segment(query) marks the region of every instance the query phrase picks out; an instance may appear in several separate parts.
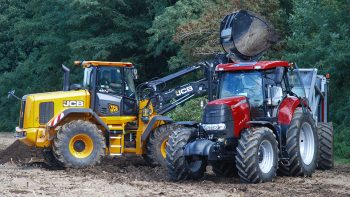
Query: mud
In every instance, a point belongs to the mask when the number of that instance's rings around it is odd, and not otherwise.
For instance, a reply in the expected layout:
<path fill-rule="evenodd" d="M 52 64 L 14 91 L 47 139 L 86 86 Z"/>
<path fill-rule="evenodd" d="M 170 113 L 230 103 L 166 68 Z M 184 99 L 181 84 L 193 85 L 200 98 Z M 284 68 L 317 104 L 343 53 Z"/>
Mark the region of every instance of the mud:
<path fill-rule="evenodd" d="M 336 165 L 334 169 L 330 171 L 316 171 L 312 177 L 307 178 L 297 177 L 277 177 L 274 182 L 259 184 L 241 184 L 237 178 L 221 178 L 215 177 L 208 166 L 208 172 L 202 180 L 196 181 L 170 182 L 167 178 L 165 170 L 159 167 L 148 167 L 141 157 L 134 156 L 111 158 L 105 158 L 99 165 L 92 168 L 79 170 L 73 169 L 51 169 L 42 163 L 30 159 L 31 155 L 27 149 L 17 142 L 11 145 L 15 141 L 10 134 L 0 134 L 0 183 L 0 196 L 314 196 L 350 196 L 350 166 L 340 165 Z M 11 159 L 11 153 L 15 156 Z M 25 159 L 21 158 L 22 155 Z"/>

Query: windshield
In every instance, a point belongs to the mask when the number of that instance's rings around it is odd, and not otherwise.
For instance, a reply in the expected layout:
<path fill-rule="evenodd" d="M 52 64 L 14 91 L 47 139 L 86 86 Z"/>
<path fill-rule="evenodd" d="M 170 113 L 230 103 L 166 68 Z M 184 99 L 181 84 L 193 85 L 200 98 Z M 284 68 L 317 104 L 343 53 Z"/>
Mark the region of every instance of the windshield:
<path fill-rule="evenodd" d="M 249 100 L 252 106 L 262 106 L 263 104 L 262 80 L 261 73 L 257 72 L 244 72 L 234 73 L 226 72 L 221 75 L 219 94 L 219 98 L 226 98 L 236 96 L 245 96 L 250 99 Z"/>
<path fill-rule="evenodd" d="M 136 91 L 134 83 L 134 76 L 133 78 L 134 74 L 133 69 L 127 68 L 125 68 L 125 92 L 126 96 L 128 96 L 132 98 L 136 98 Z"/>
<path fill-rule="evenodd" d="M 302 98 L 305 98 L 306 96 L 304 86 L 302 81 L 301 80 L 299 71 L 296 69 L 292 70 L 291 69 L 288 73 L 288 78 L 289 84 L 292 88 L 291 91 L 297 95 Z M 312 76 L 304 76 L 305 78 L 306 83 L 309 77 L 310 81 L 312 78 Z"/>

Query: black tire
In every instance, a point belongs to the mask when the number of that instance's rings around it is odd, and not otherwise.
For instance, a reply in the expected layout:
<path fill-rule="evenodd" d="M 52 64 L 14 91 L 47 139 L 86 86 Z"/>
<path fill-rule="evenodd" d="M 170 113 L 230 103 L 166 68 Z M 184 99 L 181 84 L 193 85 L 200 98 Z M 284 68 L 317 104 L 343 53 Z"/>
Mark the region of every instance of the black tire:
<path fill-rule="evenodd" d="M 166 167 L 166 163 L 165 159 L 166 153 L 164 156 L 162 150 L 162 149 L 166 147 L 163 147 L 163 143 L 167 143 L 167 142 L 172 131 L 179 127 L 180 127 L 180 125 L 170 124 L 165 124 L 167 125 L 162 125 L 158 127 L 151 133 L 146 146 L 146 154 L 144 155 L 143 156 L 145 160 L 149 165 L 154 166 L 160 165 L 161 166 Z"/>
<path fill-rule="evenodd" d="M 169 140 L 166 149 L 167 154 L 166 159 L 169 178 L 174 181 L 178 181 L 188 179 L 199 179 L 203 177 L 206 169 L 207 163 L 206 159 L 202 158 L 191 158 L 185 157 L 184 152 L 184 148 L 186 144 L 192 141 L 197 137 L 195 137 L 196 129 L 194 128 L 180 127 L 173 131 L 169 138 Z"/>
<path fill-rule="evenodd" d="M 63 165 L 60 161 L 55 158 L 57 157 L 55 157 L 52 149 L 44 149 L 42 153 L 43 153 L 43 156 L 46 164 L 51 167 L 63 167 Z"/>
<path fill-rule="evenodd" d="M 311 176 L 314 171 L 315 171 L 317 163 L 318 147 L 318 138 L 315 123 L 310 113 L 303 113 L 302 108 L 297 108 L 294 113 L 291 123 L 287 131 L 286 136 L 286 148 L 288 155 L 288 165 L 283 166 L 286 170 L 286 174 L 292 176 Z M 306 128 L 310 127 L 309 129 L 305 129 L 313 135 L 314 142 L 313 155 L 311 150 L 310 152 L 311 156 L 307 156 L 308 159 L 304 159 L 311 162 L 305 162 L 302 157 L 302 154 L 300 149 L 301 143 L 308 143 L 305 136 L 305 142 L 301 139 L 300 134 L 305 124 Z"/>
<path fill-rule="evenodd" d="M 263 182 L 272 181 L 276 177 L 276 173 L 278 164 L 278 143 L 274 134 L 269 128 L 263 127 L 256 128 L 248 129 L 242 133 L 237 147 L 236 162 L 237 170 L 242 182 L 249 183 L 259 183 Z M 269 154 L 272 159 L 266 160 L 268 164 L 266 168 L 260 167 L 260 163 L 265 161 L 263 159 L 264 154 Z M 264 146 L 267 146 L 271 149 L 265 151 Z M 260 151 L 262 155 L 258 155 Z"/>
<path fill-rule="evenodd" d="M 216 176 L 221 177 L 229 177 L 227 178 L 233 177 L 237 175 L 238 175 L 237 169 L 235 163 L 235 161 L 214 161 L 210 162 L 212 166 L 212 169 Z"/>
<path fill-rule="evenodd" d="M 99 131 L 96 125 L 89 122 L 80 120 L 75 120 L 77 121 L 72 121 L 63 125 L 56 135 L 54 139 L 53 148 L 53 152 L 56 158 L 64 167 L 75 168 L 83 168 L 87 167 L 92 166 L 99 163 L 101 159 L 105 154 L 105 141 L 101 131 Z M 78 135 L 86 136 L 90 141 L 93 146 L 90 153 L 83 157 L 79 157 L 73 154 L 70 150 L 70 142 Z M 82 140 L 78 140 L 74 145 L 74 150 L 78 153 L 89 149 L 89 146 Z M 79 150 L 75 147 L 76 144 L 79 145 Z"/>
<path fill-rule="evenodd" d="M 319 139 L 319 151 L 317 164 L 317 169 L 322 170 L 329 170 L 333 168 L 334 166 L 334 157 L 333 152 L 334 148 L 333 139 L 334 141 L 333 134 L 333 128 L 332 123 L 327 123 L 319 122 L 317 126 L 317 131 Z"/>

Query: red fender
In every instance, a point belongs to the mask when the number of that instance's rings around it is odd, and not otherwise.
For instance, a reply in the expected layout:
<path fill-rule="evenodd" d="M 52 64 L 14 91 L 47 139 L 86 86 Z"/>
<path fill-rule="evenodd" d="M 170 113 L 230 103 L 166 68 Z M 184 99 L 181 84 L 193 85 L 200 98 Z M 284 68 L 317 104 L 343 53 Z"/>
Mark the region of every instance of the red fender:
<path fill-rule="evenodd" d="M 295 97 L 286 97 L 282 102 L 279 107 L 278 116 L 278 122 L 282 125 L 289 125 L 293 117 L 294 112 L 297 107 L 301 106 L 300 103 L 299 99 Z"/>

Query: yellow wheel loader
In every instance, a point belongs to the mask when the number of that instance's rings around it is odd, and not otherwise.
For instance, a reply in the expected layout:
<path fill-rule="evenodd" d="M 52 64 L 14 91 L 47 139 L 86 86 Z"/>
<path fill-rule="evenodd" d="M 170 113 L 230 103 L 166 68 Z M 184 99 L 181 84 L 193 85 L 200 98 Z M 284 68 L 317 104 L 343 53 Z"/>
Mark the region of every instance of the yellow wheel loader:
<path fill-rule="evenodd" d="M 137 76 L 137 72 L 132 63 L 124 62 L 80 61 L 73 62 L 77 66 L 81 66 L 84 70 L 84 76 L 83 83 L 69 85 L 69 70 L 66 66 L 62 65 L 64 73 L 63 91 L 24 95 L 21 99 L 21 105 L 19 125 L 16 129 L 15 136 L 27 145 L 43 148 L 46 161 L 51 165 L 59 165 L 74 168 L 82 168 L 96 164 L 104 155 L 115 156 L 129 153 L 143 156 L 151 165 L 165 165 L 166 154 L 165 149 L 170 132 L 176 127 L 182 127 L 193 124 L 188 122 L 173 123 L 172 119 L 163 115 L 194 96 L 208 94 L 208 99 L 212 100 L 213 81 L 212 70 L 218 63 L 224 62 L 225 58 L 217 58 L 216 61 L 200 63 L 165 77 L 144 83 L 135 88 L 134 80 Z M 179 86 L 178 79 L 183 76 L 203 69 L 201 79 Z M 175 81 L 176 87 L 172 88 L 166 88 L 168 81 Z M 9 93 L 16 97 L 14 93 Z"/>

